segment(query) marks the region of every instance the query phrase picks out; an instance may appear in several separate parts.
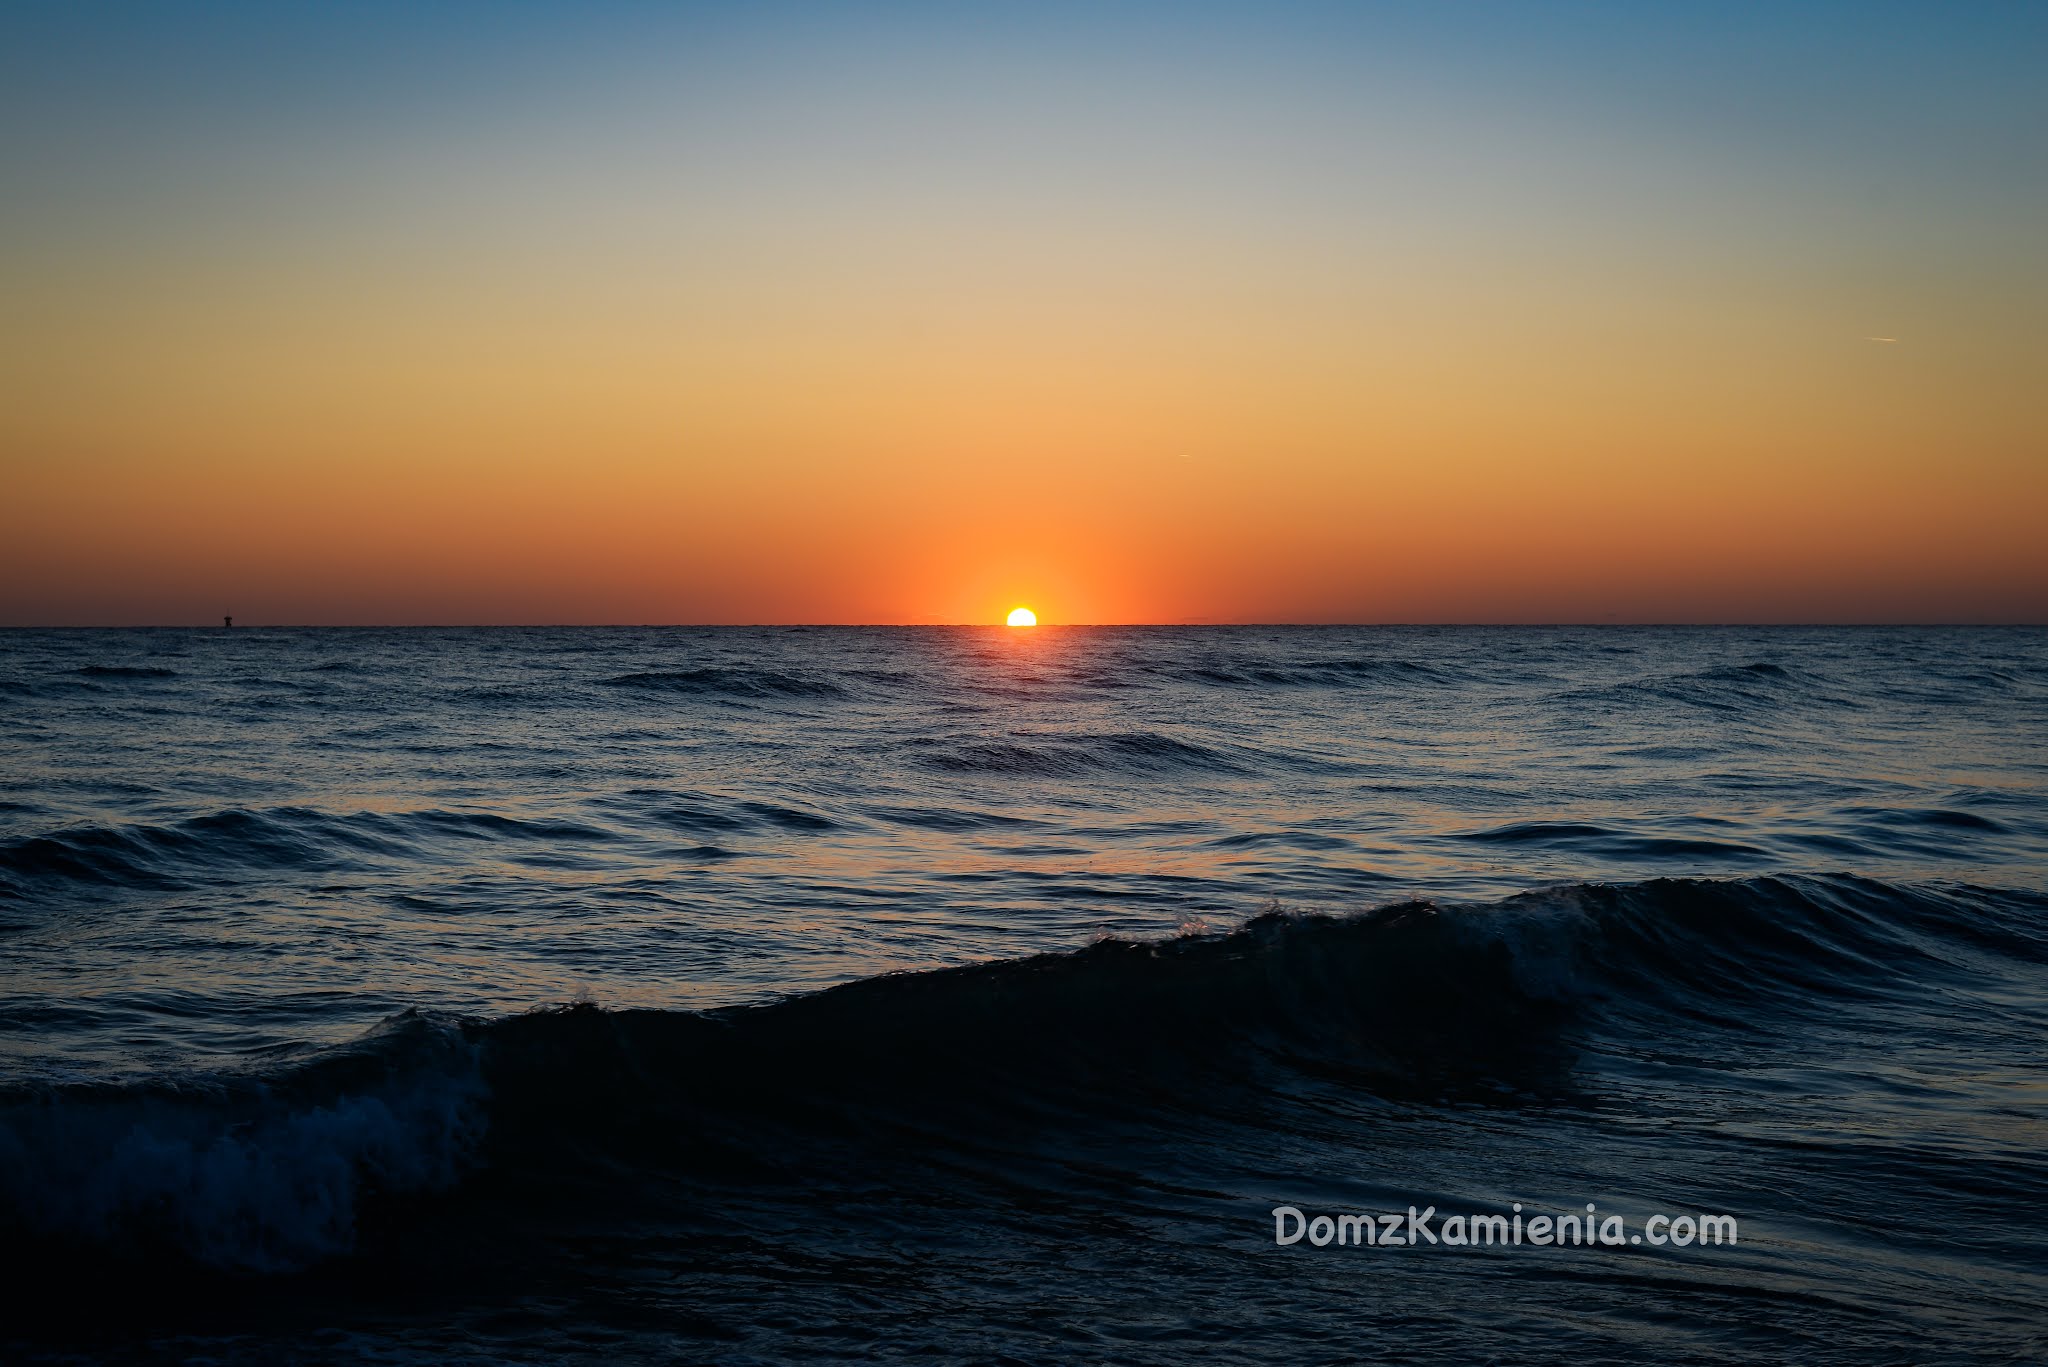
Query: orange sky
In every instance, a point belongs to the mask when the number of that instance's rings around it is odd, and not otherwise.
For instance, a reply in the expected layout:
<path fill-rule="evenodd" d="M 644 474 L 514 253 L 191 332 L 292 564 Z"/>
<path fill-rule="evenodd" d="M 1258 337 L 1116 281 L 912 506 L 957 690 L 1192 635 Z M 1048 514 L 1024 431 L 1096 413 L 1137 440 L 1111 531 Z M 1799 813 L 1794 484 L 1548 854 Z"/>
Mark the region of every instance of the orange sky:
<path fill-rule="evenodd" d="M 132 133 L 3 225 L 0 333 L 0 624 L 278 622 L 987 622 L 1026 602 L 1047 622 L 2048 620 L 2048 421 L 2038 194 L 2010 182 L 1954 182 L 1907 146 L 1750 138 L 1448 77 L 1363 81 L 1273 40 L 1272 72 L 1249 76 L 1198 50 L 1163 75 L 1043 61 L 955 33 L 951 66 L 762 41 L 708 88 L 676 78 L 690 54 L 656 45 L 589 78 L 439 97 L 401 123 L 328 107 L 279 132 L 248 109 L 221 128 Z"/>

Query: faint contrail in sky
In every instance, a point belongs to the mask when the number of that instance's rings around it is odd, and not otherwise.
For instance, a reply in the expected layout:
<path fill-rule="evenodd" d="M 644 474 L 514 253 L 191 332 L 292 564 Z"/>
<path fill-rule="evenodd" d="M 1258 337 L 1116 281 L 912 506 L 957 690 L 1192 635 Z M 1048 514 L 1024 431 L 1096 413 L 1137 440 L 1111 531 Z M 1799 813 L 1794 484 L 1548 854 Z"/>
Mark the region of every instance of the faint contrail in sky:
<path fill-rule="evenodd" d="M 1879 343 L 1895 344 L 1899 340 L 1893 337 L 1872 336 L 1865 339 L 1867 340 Z"/>

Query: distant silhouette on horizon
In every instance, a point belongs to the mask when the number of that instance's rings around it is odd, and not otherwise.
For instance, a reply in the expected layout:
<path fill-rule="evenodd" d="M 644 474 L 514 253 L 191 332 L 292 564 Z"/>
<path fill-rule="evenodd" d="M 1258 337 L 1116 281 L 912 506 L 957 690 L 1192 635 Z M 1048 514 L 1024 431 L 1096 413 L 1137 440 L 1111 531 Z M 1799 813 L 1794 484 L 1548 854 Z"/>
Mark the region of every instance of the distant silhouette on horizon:
<path fill-rule="evenodd" d="M 231 629 L 233 625 L 232 616 L 224 616 L 223 621 L 224 628 Z"/>

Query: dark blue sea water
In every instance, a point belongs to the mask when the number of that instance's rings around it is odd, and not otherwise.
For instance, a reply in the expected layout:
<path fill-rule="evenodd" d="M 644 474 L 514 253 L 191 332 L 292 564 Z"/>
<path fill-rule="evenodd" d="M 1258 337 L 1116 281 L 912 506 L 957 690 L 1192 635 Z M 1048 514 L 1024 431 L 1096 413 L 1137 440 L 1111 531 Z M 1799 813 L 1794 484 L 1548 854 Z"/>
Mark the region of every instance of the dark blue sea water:
<path fill-rule="evenodd" d="M 2048 1343 L 2048 633 L 2026 629 L 1190 629 L 11 631 L 0 653 L 0 1357 L 235 1362 L 1009 1361 L 2037 1363 Z M 1274 1211 L 1458 1215 L 1511 1216 L 1622 1216 L 1618 1244 L 1276 1244 Z M 1636 1242 L 1655 1215 L 1735 1217 L 1734 1244 Z"/>

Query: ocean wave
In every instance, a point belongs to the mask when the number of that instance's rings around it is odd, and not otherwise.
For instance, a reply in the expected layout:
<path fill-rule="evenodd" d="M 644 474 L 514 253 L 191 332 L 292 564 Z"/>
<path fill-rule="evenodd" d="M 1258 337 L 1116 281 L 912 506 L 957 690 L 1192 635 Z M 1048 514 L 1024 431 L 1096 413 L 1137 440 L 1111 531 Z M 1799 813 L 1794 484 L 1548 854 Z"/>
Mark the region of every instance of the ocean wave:
<path fill-rule="evenodd" d="M 164 667 L 86 665 L 73 670 L 78 675 L 89 678 L 142 680 L 147 679 L 168 679 L 177 677 L 177 671 Z"/>
<path fill-rule="evenodd" d="M 1192 1112 L 1258 1124 L 1276 1093 L 1385 1097 L 1404 1104 L 1524 1104 L 1532 1097 L 1572 1098 L 1577 1051 L 1610 1040 L 1631 1051 L 1717 1027 L 1755 1033 L 1841 1013 L 1845 1004 L 1940 988 L 1962 950 L 2048 963 L 2042 898 L 1972 889 L 1912 889 L 1847 877 L 1564 886 L 1471 908 L 1409 902 L 1350 916 L 1263 914 L 1232 931 L 1151 941 L 1107 940 L 1069 952 L 862 980 L 804 996 L 704 1012 L 563 1007 L 492 1020 L 451 1021 L 405 1012 L 362 1040 L 273 1074 L 125 1087 L 13 1087 L 0 1095 L 0 1220 L 73 1246 L 124 1256 L 170 1252 L 207 1266 L 254 1272 L 299 1268 L 350 1249 L 363 1207 L 441 1190 L 470 1170 L 613 1173 L 636 1167 L 756 1173 L 816 1141 L 930 1145 L 961 1134 L 1014 1135 L 1019 1125 L 1185 1124 Z"/>
<path fill-rule="evenodd" d="M 960 807 L 931 808 L 927 807 L 874 806 L 867 809 L 867 814 L 880 821 L 915 829 L 953 833 L 993 830 L 1040 828 L 1048 824 L 1032 818 Z"/>
<path fill-rule="evenodd" d="M 55 1240 L 45 1256 L 71 1249 L 136 1260 L 177 1258 L 232 1272 L 291 1272 L 352 1249 L 364 1200 L 446 1188 L 456 1180 L 485 1125 L 479 1050 L 456 1026 L 406 1012 L 354 1043 L 271 1077 L 221 1077 L 137 1086 L 12 1086 L 0 1092 L 0 1223 Z"/>
<path fill-rule="evenodd" d="M 1573 848 L 1611 859 L 1683 860 L 1710 859 L 1756 860 L 1765 857 L 1764 850 L 1746 843 L 1690 837 L 1661 836 L 1608 828 L 1597 824 L 1524 821 L 1459 834 L 1457 838 L 1475 843 Z"/>
<path fill-rule="evenodd" d="M 607 818 L 636 826 L 694 833 L 740 833 L 761 831 L 810 835 L 842 830 L 840 823 L 817 812 L 760 800 L 741 800 L 652 789 L 633 789 L 589 800 L 585 805 L 603 813 Z"/>
<path fill-rule="evenodd" d="M 1887 808 L 1863 806 L 1853 806 L 1841 809 L 1843 817 L 1864 820 L 1878 825 L 1908 828 L 1924 828 L 1940 831 L 1962 830 L 1998 834 L 2008 834 L 2011 828 L 1995 819 L 1975 813 L 1945 808 Z"/>
<path fill-rule="evenodd" d="M 1170 668 L 1160 671 L 1164 676 L 1185 682 L 1228 688 L 1344 688 L 1384 682 L 1449 685 L 1464 682 L 1463 678 L 1445 669 L 1407 660 L 1351 658 L 1327 659 L 1264 659 L 1250 658 Z"/>
<path fill-rule="evenodd" d="M 1825 709 L 1853 709 L 1862 706 L 1817 674 L 1767 661 L 1748 661 L 1645 676 L 1577 691 L 1581 696 L 1613 703 L 1676 703 L 1703 710 L 1734 715 L 1804 706 Z"/>
<path fill-rule="evenodd" d="M 602 680 L 604 686 L 652 692 L 744 700 L 778 698 L 838 698 L 846 695 L 842 687 L 826 679 L 775 670 L 708 666 L 686 670 L 633 672 Z"/>
<path fill-rule="evenodd" d="M 1208 848 L 1232 850 L 1261 849 L 1289 849 L 1313 851 L 1334 851 L 1349 848 L 1352 842 L 1347 838 L 1313 830 L 1291 829 L 1285 830 L 1242 832 L 1215 838 L 1204 842 Z"/>
<path fill-rule="evenodd" d="M 408 812 L 339 814 L 292 807 L 261 810 L 230 808 L 167 824 L 141 823 L 77 826 L 0 840 L 0 889 L 21 890 L 27 883 L 54 880 L 136 887 L 173 888 L 225 877 L 242 878 L 261 870 L 349 868 L 371 859 L 416 857 L 454 841 L 522 841 L 548 845 L 599 843 L 619 838 L 605 827 L 555 818 L 516 818 L 494 813 L 425 809 Z"/>
<path fill-rule="evenodd" d="M 90 825 L 0 841 L 0 877 L 10 882 L 54 878 L 84 882 L 157 887 L 176 886 L 182 876 L 234 868 L 310 867 L 332 862 L 315 827 L 328 823 L 320 814 L 298 811 L 261 813 L 230 809 L 171 824 Z"/>
<path fill-rule="evenodd" d="M 1189 771 L 1240 774 L 1248 771 L 1248 765 L 1220 750 L 1147 731 L 988 740 L 934 739 L 919 742 L 916 763 L 941 772 L 1056 777 L 1070 777 L 1101 772 L 1150 773 Z"/>

